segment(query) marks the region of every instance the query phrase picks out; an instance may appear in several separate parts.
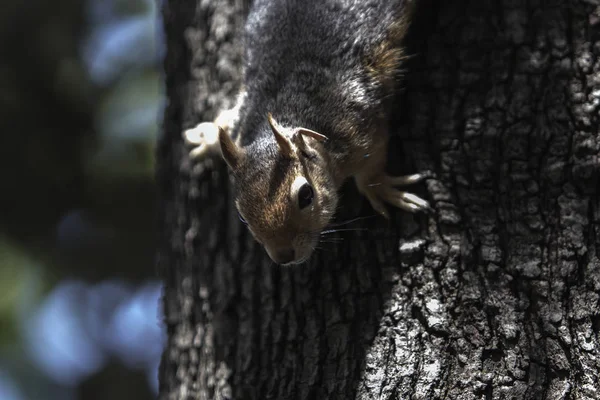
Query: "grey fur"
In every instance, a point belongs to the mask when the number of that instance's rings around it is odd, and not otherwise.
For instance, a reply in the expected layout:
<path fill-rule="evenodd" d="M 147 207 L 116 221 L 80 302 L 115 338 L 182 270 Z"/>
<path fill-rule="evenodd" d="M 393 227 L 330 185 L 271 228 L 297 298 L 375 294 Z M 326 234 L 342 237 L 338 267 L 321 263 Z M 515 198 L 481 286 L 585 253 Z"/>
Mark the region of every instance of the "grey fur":
<path fill-rule="evenodd" d="M 278 149 L 267 122 L 267 113 L 271 112 L 282 125 L 307 127 L 325 135 L 330 139 L 325 146 L 329 154 L 339 159 L 345 159 L 362 138 L 350 137 L 351 133 L 341 129 L 337 122 L 342 118 L 352 123 L 361 134 L 368 135 L 376 116 L 388 107 L 386 103 L 391 96 L 390 91 L 365 73 L 364 61 L 386 37 L 389 28 L 406 7 L 407 0 L 256 0 L 249 13 L 245 36 L 245 53 L 244 86 L 248 97 L 240 109 L 240 119 L 232 134 L 247 151 L 248 158 L 244 167 L 237 173 L 245 176 L 237 182 L 252 182 L 267 170 L 272 171 L 278 161 Z"/>

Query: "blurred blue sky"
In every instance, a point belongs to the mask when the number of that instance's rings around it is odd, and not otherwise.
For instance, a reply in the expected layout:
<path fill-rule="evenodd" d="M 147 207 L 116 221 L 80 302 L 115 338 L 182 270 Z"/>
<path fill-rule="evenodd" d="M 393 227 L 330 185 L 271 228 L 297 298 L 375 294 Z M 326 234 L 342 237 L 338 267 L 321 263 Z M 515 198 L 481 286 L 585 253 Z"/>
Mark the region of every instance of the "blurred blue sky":
<path fill-rule="evenodd" d="M 159 311 L 159 302 L 161 287 L 158 282 L 150 282 L 139 287 L 130 287 L 119 281 L 107 281 L 94 285 L 88 285 L 83 282 L 67 280 L 59 284 L 43 301 L 33 315 L 24 316 L 22 331 L 24 335 L 27 354 L 42 371 L 56 382 L 64 386 L 75 386 L 90 375 L 99 371 L 111 356 L 117 358 L 128 367 L 146 370 L 152 377 L 150 384 L 155 385 L 156 374 L 155 370 L 164 344 L 164 333 L 160 326 Z"/>

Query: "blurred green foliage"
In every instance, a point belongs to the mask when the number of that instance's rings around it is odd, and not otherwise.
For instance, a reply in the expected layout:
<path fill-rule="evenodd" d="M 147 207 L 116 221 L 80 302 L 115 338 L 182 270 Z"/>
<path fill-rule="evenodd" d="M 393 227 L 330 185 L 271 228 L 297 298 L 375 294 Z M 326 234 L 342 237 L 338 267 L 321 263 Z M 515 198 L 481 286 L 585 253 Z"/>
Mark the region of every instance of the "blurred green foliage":
<path fill-rule="evenodd" d="M 18 340 L 18 313 L 31 308 L 41 295 L 40 284 L 43 272 L 36 268 L 34 259 L 21 249 L 11 243 L 5 238 L 0 237 L 0 279 L 0 322 L 0 326 L 4 327 L 0 331 L 0 344 L 13 343 Z"/>

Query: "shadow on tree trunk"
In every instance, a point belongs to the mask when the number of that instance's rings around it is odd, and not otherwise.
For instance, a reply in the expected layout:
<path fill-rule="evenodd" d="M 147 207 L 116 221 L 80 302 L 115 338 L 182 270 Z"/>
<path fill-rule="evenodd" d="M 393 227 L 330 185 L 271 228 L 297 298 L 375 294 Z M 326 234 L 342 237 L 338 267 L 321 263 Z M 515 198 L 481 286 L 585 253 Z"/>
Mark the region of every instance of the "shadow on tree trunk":
<path fill-rule="evenodd" d="M 394 212 L 391 225 L 377 217 L 356 220 L 327 242 L 306 267 L 276 268 L 239 222 L 232 207 L 225 167 L 218 159 L 192 166 L 180 139 L 181 130 L 213 117 L 217 109 L 230 105 L 239 82 L 240 52 L 239 31 L 245 14 L 243 1 L 167 1 L 163 9 L 169 50 L 165 61 L 168 104 L 158 155 L 162 235 L 157 259 L 165 284 L 164 307 L 169 340 L 160 371 L 161 399 L 406 399 L 505 399 L 567 399 L 596 398 L 600 390 L 599 297 L 600 287 L 598 186 L 600 145 L 598 115 L 600 84 L 600 40 L 592 5 L 584 1 L 532 1 L 422 2 L 409 42 L 409 52 L 416 55 L 407 65 L 390 154 L 390 172 L 434 171 L 434 176 L 418 189 L 435 207 L 430 216 Z M 350 185 L 345 188 L 338 221 L 375 214 Z"/>

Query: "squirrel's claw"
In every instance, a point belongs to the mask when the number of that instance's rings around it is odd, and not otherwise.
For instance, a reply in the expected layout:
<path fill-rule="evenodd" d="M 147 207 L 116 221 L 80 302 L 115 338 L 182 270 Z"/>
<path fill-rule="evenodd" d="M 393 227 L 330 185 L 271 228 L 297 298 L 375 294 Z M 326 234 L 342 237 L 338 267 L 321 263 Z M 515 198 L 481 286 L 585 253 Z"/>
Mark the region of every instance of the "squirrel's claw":
<path fill-rule="evenodd" d="M 421 181 L 430 176 L 426 173 L 418 173 L 410 175 L 402 176 L 385 176 L 384 180 L 391 186 L 403 186 L 413 184 Z"/>
<path fill-rule="evenodd" d="M 194 127 L 183 132 L 183 137 L 187 145 L 193 146 L 189 153 L 190 158 L 194 159 L 198 159 L 208 154 L 219 150 L 219 128 L 214 122 L 203 122 Z"/>
<path fill-rule="evenodd" d="M 388 220 L 390 219 L 389 213 L 386 208 L 383 202 L 376 194 L 375 191 L 367 191 L 369 192 L 364 192 L 365 197 L 366 196 L 374 210 Z"/>
<path fill-rule="evenodd" d="M 398 208 L 400 208 L 410 212 L 414 212 L 425 211 L 432 209 L 431 208 L 428 202 L 413 194 L 406 192 L 401 191 L 394 188 L 388 187 L 382 190 L 381 196 L 384 201 Z"/>
<path fill-rule="evenodd" d="M 421 174 L 412 174 L 414 175 L 400 176 L 396 177 L 385 175 L 378 179 L 373 179 L 368 185 L 359 185 L 359 190 L 366 196 L 374 210 L 389 220 L 389 215 L 383 203 L 387 203 L 398 208 L 411 212 L 427 211 L 431 210 L 429 203 L 425 200 L 411 193 L 405 192 L 393 187 L 396 186 L 401 186 L 415 183 L 420 181 L 427 177 L 427 175 Z"/>

